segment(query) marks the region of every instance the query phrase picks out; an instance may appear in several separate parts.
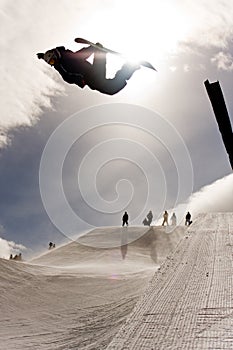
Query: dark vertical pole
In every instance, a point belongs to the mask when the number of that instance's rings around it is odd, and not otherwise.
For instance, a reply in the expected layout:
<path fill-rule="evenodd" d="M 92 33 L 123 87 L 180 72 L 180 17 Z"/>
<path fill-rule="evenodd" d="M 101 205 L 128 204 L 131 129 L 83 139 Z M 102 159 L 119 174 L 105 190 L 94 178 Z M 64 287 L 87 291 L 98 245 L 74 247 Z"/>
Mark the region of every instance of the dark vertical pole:
<path fill-rule="evenodd" d="M 207 79 L 204 83 L 210 100 L 212 105 L 218 126 L 227 152 L 229 156 L 230 163 L 233 170 L 233 134 L 230 120 L 224 99 L 224 98 L 219 82 L 210 83 Z"/>

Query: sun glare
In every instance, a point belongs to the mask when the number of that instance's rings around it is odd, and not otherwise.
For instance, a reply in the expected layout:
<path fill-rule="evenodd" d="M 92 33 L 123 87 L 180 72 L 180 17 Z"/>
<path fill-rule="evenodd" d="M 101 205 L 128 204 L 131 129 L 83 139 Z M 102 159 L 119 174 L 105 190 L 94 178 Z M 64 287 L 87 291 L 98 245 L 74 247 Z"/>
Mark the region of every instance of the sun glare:
<path fill-rule="evenodd" d="M 111 3 L 111 8 L 107 9 L 105 13 L 99 12 L 98 30 L 103 32 L 102 38 L 106 38 L 107 45 L 114 49 L 124 53 L 127 58 L 134 62 L 142 59 L 149 60 L 153 60 L 154 63 L 159 62 L 164 55 L 175 50 L 179 41 L 184 40 L 189 32 L 189 23 L 179 7 L 169 0 L 159 1 L 153 0 L 135 1 L 127 0 L 123 2 L 119 0 Z"/>
<path fill-rule="evenodd" d="M 141 60 L 149 61 L 158 71 L 163 64 L 167 62 L 169 55 L 175 53 L 179 43 L 188 37 L 192 29 L 192 24 L 185 14 L 184 9 L 179 3 L 172 0 L 112 0 L 106 1 L 104 10 L 95 7 L 89 17 L 89 21 L 82 27 L 83 36 L 91 41 L 100 42 L 106 47 L 119 52 L 123 54 L 122 59 L 115 55 L 108 55 L 107 74 L 109 78 L 119 69 L 124 62 L 128 61 L 135 63 Z M 143 77 L 144 74 L 148 74 L 148 68 L 142 70 L 137 76 Z"/>

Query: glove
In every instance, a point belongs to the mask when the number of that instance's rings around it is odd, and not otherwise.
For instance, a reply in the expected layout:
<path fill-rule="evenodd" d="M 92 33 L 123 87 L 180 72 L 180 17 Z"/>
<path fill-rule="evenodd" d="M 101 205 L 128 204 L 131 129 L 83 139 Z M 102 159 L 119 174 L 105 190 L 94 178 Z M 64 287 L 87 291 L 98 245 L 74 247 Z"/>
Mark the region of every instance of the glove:
<path fill-rule="evenodd" d="M 38 60 L 39 59 L 44 59 L 44 53 L 37 53 Z"/>

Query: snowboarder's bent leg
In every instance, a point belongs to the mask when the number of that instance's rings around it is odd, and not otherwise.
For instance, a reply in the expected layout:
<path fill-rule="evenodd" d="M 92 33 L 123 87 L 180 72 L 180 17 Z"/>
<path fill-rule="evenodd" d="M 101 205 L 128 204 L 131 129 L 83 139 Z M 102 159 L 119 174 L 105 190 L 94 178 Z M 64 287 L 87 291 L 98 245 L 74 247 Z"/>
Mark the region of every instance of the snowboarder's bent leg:
<path fill-rule="evenodd" d="M 106 78 L 106 53 L 102 51 L 98 50 L 96 50 L 95 54 L 94 52 L 93 66 L 94 80 L 101 80 Z"/>
<path fill-rule="evenodd" d="M 139 66 L 134 66 L 127 64 L 125 64 L 116 74 L 114 78 L 110 79 L 106 79 L 106 77 L 101 74 L 95 74 L 95 79 L 89 83 L 88 84 L 91 89 L 97 90 L 102 93 L 110 95 L 114 95 L 115 94 L 124 88 L 127 84 L 127 80 L 129 80 L 135 71 L 141 67 Z"/>
<path fill-rule="evenodd" d="M 88 84 L 91 89 L 96 90 L 97 90 L 102 93 L 109 95 L 113 95 L 115 94 L 124 88 L 127 84 L 127 82 L 126 81 L 121 79 L 121 81 L 113 79 L 105 79 L 105 80 L 100 82 L 100 81 L 93 85 L 92 84 Z"/>

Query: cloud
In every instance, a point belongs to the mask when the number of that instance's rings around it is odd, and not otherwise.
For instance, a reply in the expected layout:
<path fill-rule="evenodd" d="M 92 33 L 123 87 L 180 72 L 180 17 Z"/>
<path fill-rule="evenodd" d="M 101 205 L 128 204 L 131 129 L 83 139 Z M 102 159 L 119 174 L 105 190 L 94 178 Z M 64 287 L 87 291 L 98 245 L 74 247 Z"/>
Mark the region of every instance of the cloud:
<path fill-rule="evenodd" d="M 56 73 L 42 62 L 37 60 L 35 53 L 59 45 L 67 43 L 71 49 L 73 38 L 78 35 L 90 37 L 93 41 L 98 36 L 104 40 L 113 36 L 118 20 L 118 15 L 122 14 L 122 7 L 114 0 L 103 2 L 102 7 L 97 0 L 87 0 L 84 7 L 81 1 L 72 0 L 67 3 L 65 0 L 55 1 L 35 1 L 31 0 L 17 1 L 10 0 L 6 1 L 0 0 L 1 7 L 0 18 L 0 29 L 3 34 L 0 39 L 0 63 L 1 85 L 0 89 L 1 101 L 0 146 L 7 143 L 6 135 L 9 129 L 22 125 L 29 126 L 33 125 L 45 107 L 51 108 L 51 98 L 57 94 L 63 92 L 65 85 Z M 173 3 L 167 1 L 165 6 L 150 0 L 144 6 L 147 10 L 144 15 L 149 17 L 147 23 L 153 23 L 147 28 L 148 33 L 155 33 L 157 21 L 149 21 L 150 13 L 155 14 L 149 9 L 156 8 L 158 18 L 164 17 L 165 21 L 158 22 L 164 23 L 163 36 L 157 36 L 155 48 L 161 51 L 164 43 L 172 38 L 176 41 L 186 39 L 206 45 L 214 45 L 220 47 L 226 47 L 229 39 L 232 34 L 232 23 L 233 3 L 226 0 L 216 1 L 202 0 L 194 2 L 190 0 L 183 1 L 177 0 Z M 128 48 L 128 41 L 132 42 L 133 38 L 121 39 L 126 30 L 127 23 L 116 30 L 121 30 L 121 34 L 114 38 L 114 42 L 125 42 Z M 145 41 L 144 48 L 151 46 L 151 42 L 154 38 L 154 34 L 145 36 L 143 31 L 142 35 Z M 124 4 L 125 8 L 124 16 L 128 18 L 132 3 L 128 0 Z M 229 56 L 225 56 L 224 63 L 221 58 L 221 68 L 232 67 L 229 63 Z M 182 17 L 184 21 L 179 31 L 175 32 L 177 37 L 172 34 Z M 105 25 L 99 25 L 100 19 L 100 12 L 105 14 Z M 135 32 L 138 21 L 131 20 Z M 134 8 L 138 8 L 138 17 L 142 16 L 137 3 Z M 168 23 L 168 19 L 174 21 L 173 27 Z M 136 50 L 138 40 L 136 35 Z M 106 35 L 106 26 L 108 30 Z"/>
<path fill-rule="evenodd" d="M 22 2 L 9 0 L 9 1 L 0 0 L 0 27 L 2 35 L 0 39 L 0 65 L 1 85 L 0 89 L 1 99 L 0 144 L 0 146 L 7 143 L 6 135 L 11 128 L 22 126 L 30 126 L 34 124 L 44 108 L 51 108 L 51 98 L 63 92 L 65 85 L 55 72 L 36 57 L 36 52 L 42 52 L 73 39 L 77 33 L 77 22 L 82 26 L 81 16 L 82 12 L 76 1 L 70 1 L 68 6 L 66 1 L 62 0 L 57 2 L 53 1 L 36 1 L 26 0 Z"/>
<path fill-rule="evenodd" d="M 173 74 L 177 69 L 177 67 L 175 66 L 170 66 L 169 68 Z"/>
<path fill-rule="evenodd" d="M 172 211 L 176 212 L 179 222 L 179 219 L 182 225 L 183 219 L 187 211 L 190 211 L 194 219 L 200 213 L 223 212 L 233 212 L 233 203 L 232 199 L 233 187 L 233 173 L 216 181 L 209 185 L 205 186 L 195 193 L 191 195 L 187 202 L 179 205 L 173 210 L 168 211 L 171 213 Z"/>
<path fill-rule="evenodd" d="M 8 241 L 4 239 L 0 238 L 0 258 L 6 258 L 6 259 L 10 257 L 10 254 L 14 255 L 15 254 L 19 254 L 17 253 L 21 252 L 26 249 L 25 246 L 24 246 L 20 244 L 16 244 L 16 243 L 12 241 Z"/>
<path fill-rule="evenodd" d="M 3 225 L 1 223 L 0 226 L 0 234 L 5 234 L 6 232 L 6 231 Z"/>
<path fill-rule="evenodd" d="M 206 47 L 217 47 L 226 48 L 232 35 L 232 23 L 233 3 L 227 0 L 217 1 L 219 0 L 214 0 L 210 2 L 209 0 L 198 0 L 194 2 L 193 0 L 179 1 L 177 0 L 177 5 L 180 6 L 180 11 L 182 11 L 188 23 L 187 24 L 189 30 L 187 34 L 187 41 L 195 42 Z"/>
<path fill-rule="evenodd" d="M 204 187 L 199 191 L 191 196 L 188 202 L 188 207 L 193 214 L 195 215 L 199 213 L 206 212 L 233 212 L 233 203 L 232 199 L 233 187 L 233 174 L 231 174 L 222 178 L 211 184 Z"/>
<path fill-rule="evenodd" d="M 219 70 L 232 71 L 233 69 L 233 58 L 230 53 L 226 53 L 221 51 L 222 52 L 220 52 L 214 56 L 211 60 L 212 63 L 216 64 L 216 65 Z"/>

